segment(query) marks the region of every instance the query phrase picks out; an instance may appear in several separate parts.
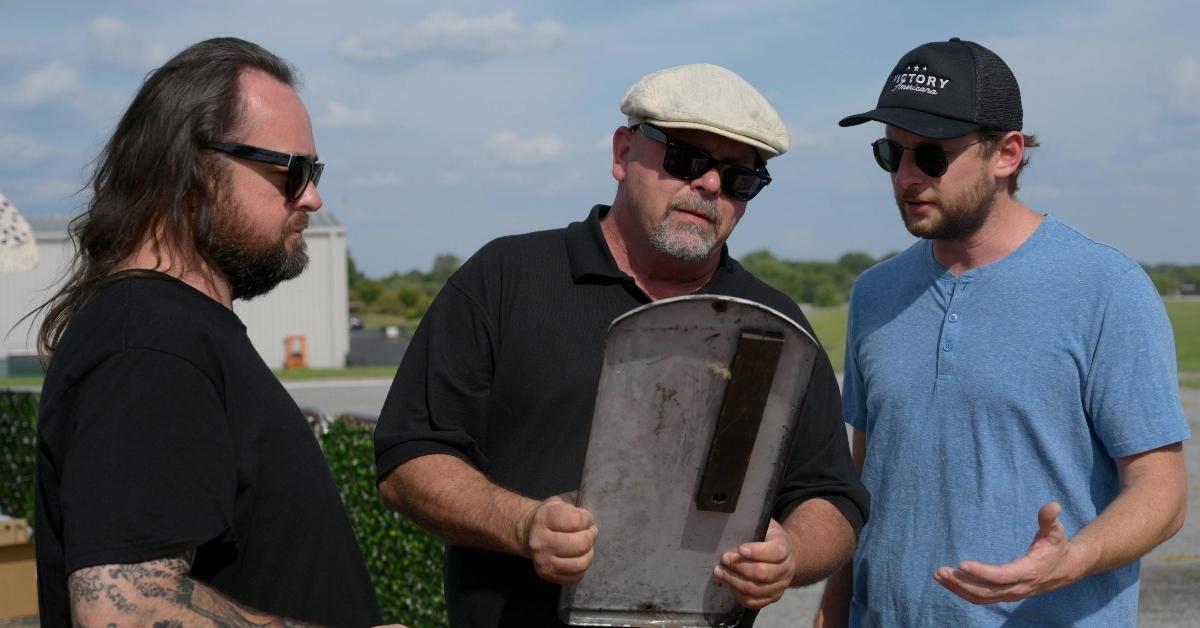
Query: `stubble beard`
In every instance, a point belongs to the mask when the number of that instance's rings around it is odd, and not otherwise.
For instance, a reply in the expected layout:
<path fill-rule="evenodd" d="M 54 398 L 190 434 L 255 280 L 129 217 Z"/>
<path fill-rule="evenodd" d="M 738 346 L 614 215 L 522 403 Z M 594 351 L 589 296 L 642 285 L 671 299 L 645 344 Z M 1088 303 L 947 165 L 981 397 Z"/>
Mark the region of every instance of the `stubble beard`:
<path fill-rule="evenodd" d="M 667 211 L 650 235 L 650 242 L 656 250 L 672 258 L 686 262 L 701 262 L 708 258 L 718 243 L 718 237 L 723 221 L 716 201 L 696 196 L 684 196 L 671 199 L 667 205 Z M 705 216 L 710 222 L 707 226 L 691 222 L 676 223 L 671 220 L 672 212 L 682 210 Z"/>
<path fill-rule="evenodd" d="M 301 213 L 287 222 L 284 232 L 271 239 L 256 238 L 247 226 L 243 209 L 228 193 L 222 193 L 215 210 L 214 233 L 212 240 L 211 253 L 213 261 L 229 283 L 232 298 L 248 300 L 267 293 L 282 282 L 297 277 L 306 267 L 309 260 L 304 239 L 299 238 L 290 252 L 288 249 L 288 238 L 294 230 L 307 227 L 308 213 Z"/>
<path fill-rule="evenodd" d="M 981 171 L 979 177 L 968 187 L 954 198 L 933 198 L 921 192 L 898 192 L 895 199 L 903 221 L 908 231 L 914 236 L 931 240 L 955 240 L 970 237 L 979 231 L 988 218 L 994 205 L 995 181 L 985 172 Z M 918 199 L 935 202 L 939 205 L 941 211 L 932 221 L 924 223 L 910 219 L 905 207 L 905 201 Z"/>

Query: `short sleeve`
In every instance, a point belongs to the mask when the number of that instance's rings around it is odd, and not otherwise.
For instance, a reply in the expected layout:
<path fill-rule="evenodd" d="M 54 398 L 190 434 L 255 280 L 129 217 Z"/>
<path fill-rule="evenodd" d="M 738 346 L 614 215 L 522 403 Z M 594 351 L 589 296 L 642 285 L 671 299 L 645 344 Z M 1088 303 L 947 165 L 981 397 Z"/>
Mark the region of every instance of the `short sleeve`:
<path fill-rule="evenodd" d="M 375 431 L 375 448 L 377 480 L 381 481 L 392 469 L 413 458 L 438 453 L 456 456 L 485 471 L 489 463 L 479 444 L 486 435 L 487 404 L 493 376 L 493 327 L 478 304 L 451 279 L 439 293 L 424 316 L 405 353 L 388 394 Z M 458 272 L 470 272 L 470 266 Z"/>
<path fill-rule="evenodd" d="M 855 322 L 855 302 L 852 296 L 848 309 L 848 317 L 844 356 L 844 375 L 842 383 L 842 412 L 845 422 L 854 428 L 866 432 L 868 421 L 865 394 L 865 388 L 857 359 L 858 349 Z"/>
<path fill-rule="evenodd" d="M 1114 281 L 1104 313 L 1087 377 L 1085 396 L 1086 411 L 1100 440 L 1113 458 L 1132 455 L 1188 439 L 1190 432 L 1178 394 L 1178 378 L 1173 334 L 1164 306 L 1151 281 L 1140 268 L 1135 266 Z"/>
<path fill-rule="evenodd" d="M 852 526 L 857 535 L 868 518 L 869 497 L 859 478 L 849 451 L 845 428 L 841 418 L 838 386 L 826 352 L 821 350 L 815 363 L 798 419 L 780 492 L 775 505 L 775 518 L 782 522 L 795 507 L 807 499 L 822 498 L 834 505 Z"/>
<path fill-rule="evenodd" d="M 76 384 L 70 414 L 71 432 L 61 470 L 60 487 L 67 573 L 98 564 L 133 563 L 174 555 L 230 534 L 236 483 L 234 452 L 220 396 L 212 381 L 188 361 L 154 350 L 130 349 L 105 360 Z"/>

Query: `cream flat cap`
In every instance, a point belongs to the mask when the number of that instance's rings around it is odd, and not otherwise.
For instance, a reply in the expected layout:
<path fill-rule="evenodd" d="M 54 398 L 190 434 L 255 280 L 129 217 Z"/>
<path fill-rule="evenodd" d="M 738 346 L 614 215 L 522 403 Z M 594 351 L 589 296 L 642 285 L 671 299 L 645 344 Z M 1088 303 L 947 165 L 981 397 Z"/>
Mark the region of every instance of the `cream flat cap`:
<path fill-rule="evenodd" d="M 709 64 L 691 64 L 659 70 L 640 78 L 622 98 L 620 111 L 628 116 L 629 126 L 648 122 L 658 127 L 695 129 L 713 133 L 753 146 L 759 150 L 765 160 L 786 152 L 789 146 L 787 131 L 778 114 L 765 98 L 739 75 L 725 68 Z"/>

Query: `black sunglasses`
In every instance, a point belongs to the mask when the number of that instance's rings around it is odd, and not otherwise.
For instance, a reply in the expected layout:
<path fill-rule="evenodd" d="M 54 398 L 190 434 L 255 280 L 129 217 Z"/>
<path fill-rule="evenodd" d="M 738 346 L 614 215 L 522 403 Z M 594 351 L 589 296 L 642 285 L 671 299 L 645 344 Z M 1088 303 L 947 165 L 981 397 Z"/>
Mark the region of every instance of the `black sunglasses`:
<path fill-rule="evenodd" d="M 765 167 L 754 168 L 718 159 L 701 149 L 671 138 L 656 127 L 646 124 L 639 124 L 634 130 L 648 138 L 666 144 L 666 149 L 663 162 L 663 169 L 669 174 L 682 180 L 689 181 L 699 178 L 713 168 L 717 169 L 721 182 L 721 189 L 730 198 L 739 201 L 749 201 L 771 182 L 771 178 Z"/>
<path fill-rule="evenodd" d="M 287 173 L 284 191 L 289 201 L 294 202 L 298 201 L 305 191 L 310 181 L 314 186 L 318 185 L 325 165 L 305 156 L 289 154 L 244 144 L 228 143 L 211 143 L 206 148 L 228 154 L 242 159 L 287 167 Z"/>
<path fill-rule="evenodd" d="M 912 149 L 906 148 L 893 140 L 886 138 L 882 138 L 872 143 L 873 153 L 878 164 L 881 168 L 890 173 L 896 173 L 899 169 L 904 151 L 909 150 L 913 152 L 915 163 L 920 170 L 929 177 L 941 177 L 948 169 L 951 154 L 957 153 L 969 147 L 984 142 L 980 140 L 952 149 L 948 150 L 939 145 L 931 143 L 923 143 Z"/>

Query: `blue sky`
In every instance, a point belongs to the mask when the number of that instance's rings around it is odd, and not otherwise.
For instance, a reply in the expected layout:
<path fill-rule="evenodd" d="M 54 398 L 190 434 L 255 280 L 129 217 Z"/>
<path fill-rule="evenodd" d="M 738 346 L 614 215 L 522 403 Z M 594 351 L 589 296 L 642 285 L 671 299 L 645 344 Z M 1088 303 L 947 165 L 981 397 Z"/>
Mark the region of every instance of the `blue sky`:
<path fill-rule="evenodd" d="M 644 73 L 682 63 L 714 62 L 739 72 L 769 98 L 788 125 L 793 150 L 770 164 L 774 182 L 753 202 L 729 243 L 735 256 L 761 247 L 791 259 L 833 259 L 851 249 L 878 255 L 912 243 L 900 223 L 886 177 L 870 158 L 869 143 L 883 132 L 877 123 L 841 130 L 839 118 L 870 109 L 897 58 L 920 43 L 957 36 L 979 42 L 999 53 L 1015 71 L 1024 96 L 1026 129 L 1042 139 L 1022 180 L 1021 200 L 1144 262 L 1200 263 L 1200 48 L 1193 39 L 1200 9 L 1194 1 L 1103 1 L 987 3 L 729 0 L 674 2 L 428 2 L 190 1 L 34 2 L 0 0 L 0 189 L 25 213 L 77 211 L 87 200 L 81 189 L 94 158 L 146 73 L 191 42 L 229 34 L 256 41 L 299 68 L 321 158 L 328 164 L 321 186 L 327 207 L 345 224 L 351 253 L 372 276 L 427 266 L 441 251 L 465 256 L 499 235 L 561 226 L 584 217 L 592 204 L 611 202 L 615 188 L 609 172 L 609 137 L 622 120 L 617 104 L 627 88 Z"/>

